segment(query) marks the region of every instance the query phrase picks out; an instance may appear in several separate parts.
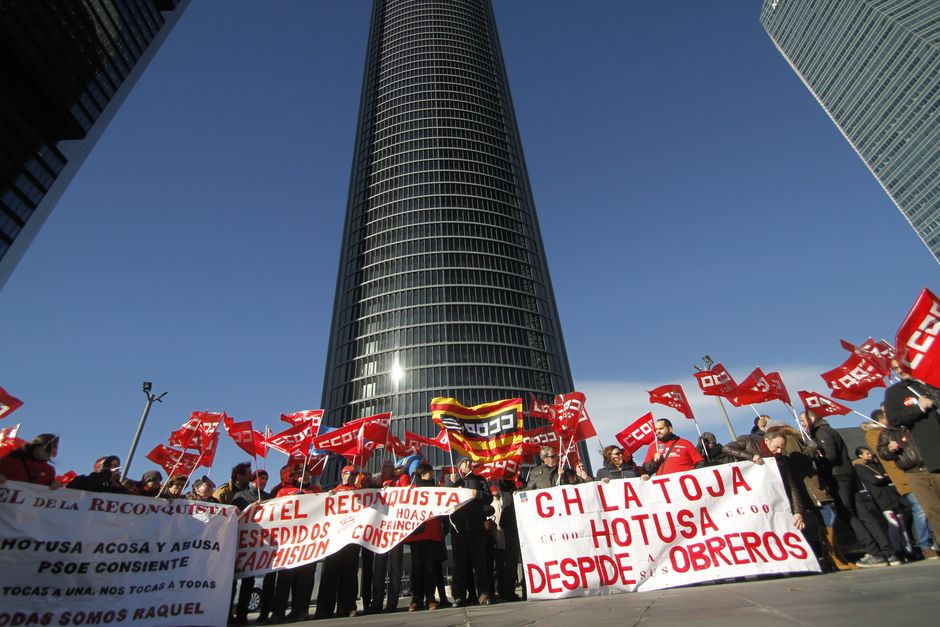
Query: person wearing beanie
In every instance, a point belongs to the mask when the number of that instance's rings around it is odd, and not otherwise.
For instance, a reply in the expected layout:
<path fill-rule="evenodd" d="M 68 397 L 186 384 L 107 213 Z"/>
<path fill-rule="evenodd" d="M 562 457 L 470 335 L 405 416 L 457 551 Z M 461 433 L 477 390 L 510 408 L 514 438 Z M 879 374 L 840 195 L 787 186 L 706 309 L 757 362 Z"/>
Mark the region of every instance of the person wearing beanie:
<path fill-rule="evenodd" d="M 159 494 L 162 487 L 162 474 L 158 471 L 153 470 L 144 472 L 138 485 L 137 495 L 155 497 Z"/>
<path fill-rule="evenodd" d="M 453 564 L 454 568 L 452 590 L 455 608 L 467 603 L 468 581 L 468 567 L 472 567 L 473 576 L 479 596 L 478 600 L 481 605 L 492 605 L 492 578 L 486 563 L 486 535 L 484 521 L 494 511 L 490 504 L 493 498 L 485 479 L 472 471 L 472 461 L 467 457 L 460 457 L 455 471 L 447 479 L 445 486 L 465 488 L 475 491 L 475 498 L 450 515 L 450 522 L 454 531 L 452 538 Z"/>

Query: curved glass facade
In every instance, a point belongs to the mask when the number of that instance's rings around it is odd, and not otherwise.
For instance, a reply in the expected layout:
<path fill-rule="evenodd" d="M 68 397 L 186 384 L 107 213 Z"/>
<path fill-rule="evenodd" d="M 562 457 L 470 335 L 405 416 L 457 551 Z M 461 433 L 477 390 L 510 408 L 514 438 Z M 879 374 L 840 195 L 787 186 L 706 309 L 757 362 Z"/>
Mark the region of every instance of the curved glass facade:
<path fill-rule="evenodd" d="M 927 0 L 764 0 L 760 21 L 778 49 L 863 160 L 937 260 L 940 261 L 940 128 L 937 115 L 940 104 L 940 1 Z"/>
<path fill-rule="evenodd" d="M 324 424 L 333 425 L 383 411 L 393 411 L 393 433 L 401 435 L 404 430 L 435 436 L 439 429 L 430 422 L 429 403 L 434 396 L 452 396 L 467 405 L 532 394 L 544 399 L 573 387 L 491 7 L 489 0 L 375 0 L 372 19 L 323 394 Z M 435 466 L 450 462 L 440 450 L 427 452 Z"/>

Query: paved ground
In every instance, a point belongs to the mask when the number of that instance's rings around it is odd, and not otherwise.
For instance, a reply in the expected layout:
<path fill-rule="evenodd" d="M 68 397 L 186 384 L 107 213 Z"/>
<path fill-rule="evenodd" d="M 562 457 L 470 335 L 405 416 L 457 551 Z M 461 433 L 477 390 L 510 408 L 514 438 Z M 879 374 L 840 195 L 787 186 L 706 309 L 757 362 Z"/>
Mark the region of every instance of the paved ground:
<path fill-rule="evenodd" d="M 294 624 L 298 625 L 397 626 L 435 626 L 604 625 L 654 625 L 737 626 L 818 625 L 827 627 L 895 624 L 912 626 L 940 624 L 940 559 L 893 567 L 820 575 L 770 579 L 648 592 L 552 601 L 497 604 L 493 606 L 365 616 Z"/>

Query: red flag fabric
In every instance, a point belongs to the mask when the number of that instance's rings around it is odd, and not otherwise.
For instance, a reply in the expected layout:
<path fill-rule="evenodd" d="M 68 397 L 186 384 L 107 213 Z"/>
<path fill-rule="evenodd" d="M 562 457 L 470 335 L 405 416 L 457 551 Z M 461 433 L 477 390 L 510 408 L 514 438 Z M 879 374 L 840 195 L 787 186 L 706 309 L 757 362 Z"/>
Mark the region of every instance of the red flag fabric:
<path fill-rule="evenodd" d="M 845 340 L 839 340 L 842 347 L 872 365 L 877 372 L 882 376 L 888 376 L 890 373 L 890 361 L 895 355 L 894 349 L 886 341 L 876 342 L 873 338 L 869 337 L 862 345 L 856 346 Z"/>
<path fill-rule="evenodd" d="M 762 370 L 758 367 L 743 381 L 733 390 L 725 396 L 733 406 L 740 407 L 744 405 L 767 402 L 778 399 L 775 393 Z"/>
<path fill-rule="evenodd" d="M 293 426 L 307 422 L 310 422 L 313 426 L 313 433 L 317 435 L 324 411 L 323 409 L 315 409 L 313 410 L 307 410 L 299 411 L 287 414 L 280 414 L 280 419 L 285 422 Z"/>
<path fill-rule="evenodd" d="M 615 436 L 617 440 L 623 448 L 625 457 L 632 455 L 644 445 L 652 444 L 655 440 L 655 431 L 653 413 L 649 412 L 636 420 Z"/>
<path fill-rule="evenodd" d="M 821 417 L 832 415 L 845 415 L 851 412 L 851 409 L 825 396 L 815 392 L 810 391 L 800 390 L 798 394 L 805 408 L 810 410 Z"/>
<path fill-rule="evenodd" d="M 197 412 L 192 413 L 190 418 L 182 424 L 181 428 L 171 433 L 167 443 L 186 449 L 198 449 L 203 452 L 210 443 L 211 437 L 217 430 L 221 422 L 228 416 L 223 412 Z"/>
<path fill-rule="evenodd" d="M 253 429 L 252 420 L 236 422 L 227 416 L 222 424 L 230 437 L 237 446 L 248 454 L 254 456 L 266 457 L 267 449 L 263 434 Z"/>
<path fill-rule="evenodd" d="M 55 481 L 61 486 L 65 486 L 73 480 L 78 477 L 77 471 L 71 470 L 63 474 L 55 477 Z"/>
<path fill-rule="evenodd" d="M 440 433 L 434 438 L 428 438 L 406 430 L 404 434 L 405 439 L 404 444 L 405 448 L 412 449 L 417 453 L 420 447 L 429 446 L 436 447 L 447 452 L 447 436 L 446 429 L 441 429 Z"/>
<path fill-rule="evenodd" d="M 648 391 L 650 403 L 659 403 L 673 408 L 680 412 L 688 419 L 694 419 L 691 407 L 681 385 L 674 385 L 670 384 L 661 386 L 651 391 Z"/>
<path fill-rule="evenodd" d="M 446 428 L 442 428 L 439 433 L 435 440 L 436 444 L 434 445 L 446 452 L 450 451 L 449 435 Z"/>
<path fill-rule="evenodd" d="M 560 443 L 558 435 L 551 426 L 547 426 L 537 427 L 523 432 L 523 439 L 522 454 L 526 462 L 531 463 L 536 460 L 540 452 L 542 446 L 550 446 L 556 450 L 560 450 Z"/>
<path fill-rule="evenodd" d="M 203 467 L 210 468 L 213 464 L 218 442 L 220 436 L 219 432 L 216 431 L 212 436 L 206 439 L 206 447 L 200 451 L 198 465 Z"/>
<path fill-rule="evenodd" d="M 541 401 L 532 394 L 530 394 L 530 416 L 544 419 L 554 421 L 555 417 L 555 411 L 552 405 Z"/>
<path fill-rule="evenodd" d="M 27 444 L 28 442 L 16 436 L 21 424 L 17 424 L 13 426 L 0 429 L 0 458 L 4 457 L 13 451 Z"/>
<path fill-rule="evenodd" d="M 6 418 L 17 409 L 23 405 L 23 402 L 7 392 L 4 388 L 0 387 L 0 419 Z"/>
<path fill-rule="evenodd" d="M 361 438 L 362 442 L 374 442 L 377 448 L 384 446 L 389 436 L 389 428 L 391 420 L 391 412 L 386 412 L 361 419 Z"/>
<path fill-rule="evenodd" d="M 900 367 L 916 379 L 940 388 L 940 343 L 936 342 L 940 327 L 940 300 L 928 289 L 924 288 L 898 330 L 896 337 L 897 356 Z"/>
<path fill-rule="evenodd" d="M 584 394 L 576 391 L 561 395 L 556 395 L 555 400 L 554 408 L 556 431 L 561 434 L 567 433 L 573 430 L 581 419 L 586 399 Z"/>
<path fill-rule="evenodd" d="M 578 442 L 597 436 L 596 430 L 585 407 L 579 420 L 575 434 L 575 441 Z"/>
<path fill-rule="evenodd" d="M 353 455 L 359 446 L 358 441 L 361 424 L 358 420 L 353 422 L 345 424 L 341 427 L 327 433 L 315 437 L 312 441 L 313 448 L 319 450 L 326 450 L 340 455 L 346 457 Z"/>
<path fill-rule="evenodd" d="M 504 479 L 512 479 L 518 476 L 520 470 L 523 464 L 523 459 L 521 454 L 515 456 L 500 460 L 477 465 L 474 468 L 475 472 L 481 475 L 489 481 L 496 481 Z"/>
<path fill-rule="evenodd" d="M 420 454 L 420 444 L 419 444 L 413 440 L 409 440 L 403 442 L 395 436 L 390 434 L 388 437 L 388 449 L 397 457 L 404 457 L 415 454 Z M 406 437 L 410 433 L 406 431 Z"/>
<path fill-rule="evenodd" d="M 765 380 L 769 383 L 772 392 L 775 397 L 788 405 L 792 405 L 791 399 L 779 372 L 773 372 L 765 374 Z"/>
<path fill-rule="evenodd" d="M 153 450 L 146 455 L 147 459 L 162 467 L 168 476 L 191 475 L 195 469 L 198 461 L 198 455 L 188 452 L 172 448 L 162 444 L 158 444 Z"/>
<path fill-rule="evenodd" d="M 267 447 L 272 448 L 288 455 L 301 455 L 306 457 L 309 453 L 310 446 L 311 442 L 314 437 L 312 426 L 309 422 L 305 424 L 303 423 L 291 427 L 266 439 L 265 443 Z"/>
<path fill-rule="evenodd" d="M 870 390 L 876 387 L 885 387 L 884 376 L 879 370 L 877 366 L 853 353 L 841 366 L 820 374 L 832 392 L 832 396 L 838 399 L 848 401 L 855 401 L 863 399 L 868 396 Z"/>
<path fill-rule="evenodd" d="M 713 396 L 725 396 L 734 390 L 737 386 L 730 374 L 721 363 L 717 363 L 709 370 L 701 371 L 694 374 L 695 377 L 703 394 Z"/>

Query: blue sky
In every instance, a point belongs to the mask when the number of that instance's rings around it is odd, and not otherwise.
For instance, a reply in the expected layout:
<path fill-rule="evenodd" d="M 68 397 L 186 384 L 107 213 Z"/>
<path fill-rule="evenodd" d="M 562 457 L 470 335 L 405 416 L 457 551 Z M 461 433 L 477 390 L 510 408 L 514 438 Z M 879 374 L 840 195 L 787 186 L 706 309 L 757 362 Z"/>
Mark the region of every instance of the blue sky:
<path fill-rule="evenodd" d="M 714 401 L 696 395 L 691 365 L 706 353 L 723 362 L 739 381 L 756 366 L 781 371 L 793 397 L 802 386 L 826 392 L 819 374 L 846 358 L 838 339 L 891 338 L 921 287 L 937 283 L 938 266 L 864 165 L 773 46 L 758 21 L 760 2 L 494 0 L 494 7 L 574 378 L 604 440 L 650 408 L 643 390 L 667 383 L 683 383 L 703 427 L 728 439 Z M 5 423 L 23 422 L 21 434 L 62 433 L 58 468 L 86 472 L 95 456 L 111 453 L 125 456 L 144 403 L 141 380 L 170 393 L 152 412 L 131 475 L 151 468 L 141 456 L 195 410 L 212 409 L 274 427 L 278 413 L 319 407 L 371 3 L 364 0 L 254 2 L 193 2 L 100 140 L 0 294 L 0 328 L 5 329 L 0 384 L 27 403 Z M 241 455 L 230 441 L 223 441 L 213 476 L 222 480 Z M 750 427 L 753 411 L 729 409 L 739 432 Z M 880 401 L 878 393 L 852 406 L 867 414 Z M 786 418 L 782 404 L 760 406 L 775 417 Z M 837 427 L 859 423 L 851 417 L 832 420 Z M 656 415 L 677 418 L 677 412 L 661 406 Z M 692 425 L 678 424 L 680 434 L 694 436 Z"/>

